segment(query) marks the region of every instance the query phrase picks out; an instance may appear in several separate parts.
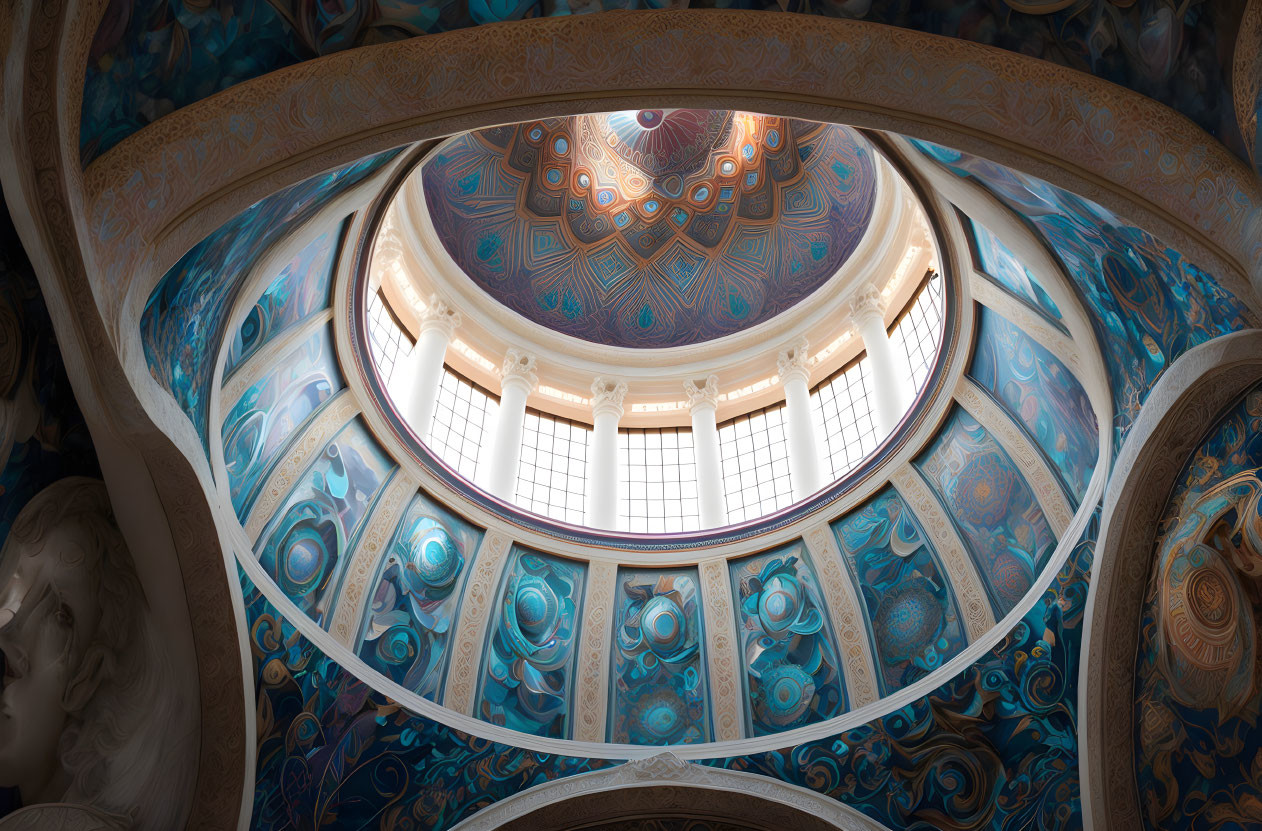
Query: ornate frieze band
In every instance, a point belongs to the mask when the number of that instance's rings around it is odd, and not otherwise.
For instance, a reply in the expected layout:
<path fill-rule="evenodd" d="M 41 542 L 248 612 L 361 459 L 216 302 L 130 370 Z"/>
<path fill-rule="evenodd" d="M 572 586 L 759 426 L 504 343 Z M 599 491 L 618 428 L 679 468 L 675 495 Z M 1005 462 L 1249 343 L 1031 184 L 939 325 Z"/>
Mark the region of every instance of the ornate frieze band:
<path fill-rule="evenodd" d="M 707 559 L 698 564 L 704 615 L 704 625 L 707 636 L 706 653 L 712 712 L 716 742 L 742 738 L 744 720 L 742 694 L 740 681 L 741 675 L 727 560 L 723 559 Z"/>
<path fill-rule="evenodd" d="M 845 666 L 845 677 L 850 708 L 855 709 L 875 701 L 880 697 L 874 661 L 858 596 L 842 560 L 842 556 L 831 528 L 821 523 L 806 533 L 805 541 L 820 579 L 820 584 L 837 634 L 838 644 Z"/>
<path fill-rule="evenodd" d="M 609 693 L 608 678 L 617 576 L 617 566 L 608 562 L 593 562 L 588 567 L 587 586 L 584 606 L 581 639 L 577 656 L 573 738 L 579 741 L 605 742 Z"/>
<path fill-rule="evenodd" d="M 467 715 L 472 714 L 481 661 L 482 650 L 497 594 L 501 575 L 512 542 L 510 538 L 500 532 L 492 530 L 486 533 L 475 555 L 451 646 L 451 656 L 442 704 L 449 709 Z"/>

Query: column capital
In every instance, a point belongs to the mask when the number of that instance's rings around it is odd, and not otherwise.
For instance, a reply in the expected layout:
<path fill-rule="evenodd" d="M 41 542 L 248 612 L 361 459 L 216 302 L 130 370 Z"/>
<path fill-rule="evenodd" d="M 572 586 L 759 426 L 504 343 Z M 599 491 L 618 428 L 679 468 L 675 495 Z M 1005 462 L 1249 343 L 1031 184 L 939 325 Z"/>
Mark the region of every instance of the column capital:
<path fill-rule="evenodd" d="M 440 329 L 450 338 L 456 328 L 460 326 L 462 322 L 461 314 L 436 294 L 431 294 L 427 301 L 427 308 L 419 314 L 420 322 L 420 329 L 422 333 L 429 329 L 434 328 Z"/>
<path fill-rule="evenodd" d="M 718 375 L 712 374 L 706 378 L 700 387 L 693 379 L 684 380 L 683 385 L 689 400 L 689 407 L 691 413 L 703 408 L 716 409 L 718 401 Z"/>
<path fill-rule="evenodd" d="M 887 302 L 880 288 L 872 283 L 867 283 L 852 294 L 848 302 L 849 310 L 856 323 L 863 323 L 870 319 L 876 319 L 884 328 L 884 315 L 886 310 Z"/>
<path fill-rule="evenodd" d="M 592 410 L 594 415 L 599 415 L 603 412 L 612 412 L 620 418 L 624 413 L 623 402 L 628 389 L 627 384 L 615 378 L 601 376 L 594 379 L 591 387 L 592 395 Z"/>
<path fill-rule="evenodd" d="M 799 377 L 805 382 L 809 381 L 809 365 L 808 342 L 803 336 L 793 344 L 778 353 L 777 364 L 778 373 L 782 384 L 795 377 Z"/>
<path fill-rule="evenodd" d="M 533 391 L 538 382 L 536 356 L 526 351 L 510 348 L 506 352 L 500 373 L 501 381 L 501 387 L 516 385 L 523 387 L 527 393 Z"/>

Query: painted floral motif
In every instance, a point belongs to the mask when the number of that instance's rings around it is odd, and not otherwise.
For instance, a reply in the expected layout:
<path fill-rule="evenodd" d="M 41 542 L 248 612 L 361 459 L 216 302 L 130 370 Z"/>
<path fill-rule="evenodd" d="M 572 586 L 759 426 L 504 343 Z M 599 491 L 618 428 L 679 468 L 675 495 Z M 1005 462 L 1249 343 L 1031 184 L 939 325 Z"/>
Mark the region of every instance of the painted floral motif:
<path fill-rule="evenodd" d="M 392 680 L 426 698 L 437 701 L 444 679 L 447 660 L 445 649 L 457 616 L 468 565 L 484 533 L 436 504 L 423 493 L 415 494 L 396 530 L 377 577 L 359 641 L 358 655 L 370 666 Z"/>
<path fill-rule="evenodd" d="M 325 621 L 340 590 L 340 579 L 364 518 L 394 466 L 358 418 L 339 432 L 295 485 L 283 507 L 260 538 L 257 551 L 261 565 L 287 596 L 319 623 Z"/>
<path fill-rule="evenodd" d="M 955 523 L 988 589 L 996 618 L 1002 617 L 1025 596 L 1058 543 L 1031 489 L 1013 461 L 981 425 L 958 405 L 933 443 L 915 462 Z"/>
<path fill-rule="evenodd" d="M 444 831 L 487 805 L 546 781 L 616 765 L 615 761 L 554 756 L 479 739 L 418 716 L 371 689 L 317 649 L 242 575 L 242 580 L 257 701 L 258 749 L 251 827 L 257 831 L 336 828 L 386 828 L 407 831 Z"/>
<path fill-rule="evenodd" d="M 1223 289 L 1214 278 L 1147 233 L 1124 222 L 1103 207 L 1040 180 L 985 160 L 922 141 L 913 142 L 920 150 L 956 174 L 976 178 L 1030 225 L 1056 255 L 1085 297 L 1085 305 L 1108 368 L 1114 399 L 1115 454 L 1119 449 L 1145 398 L 1165 368 L 1190 348 L 1218 336 L 1256 325 L 1243 303 Z"/>
<path fill-rule="evenodd" d="M 696 743 L 713 739 L 709 720 L 700 589 L 696 568 L 680 570 L 656 571 L 624 569 L 619 572 L 613 662 L 614 685 L 610 703 L 609 741 L 650 745 Z"/>
<path fill-rule="evenodd" d="M 860 589 L 871 642 L 879 664 L 882 694 L 889 694 L 919 679 L 955 656 L 967 643 L 952 588 L 934 550 L 911 510 L 893 488 L 887 488 L 867 503 L 831 525 L 853 580 Z"/>
<path fill-rule="evenodd" d="M 1078 773 L 1077 692 L 1082 621 L 1099 520 L 1098 510 L 1056 579 L 1010 633 L 970 667 L 933 692 L 884 717 L 835 736 L 775 751 L 704 762 L 721 767 L 766 775 L 832 796 L 892 828 L 1015 831 L 1022 829 L 1077 829 L 1083 827 Z"/>
<path fill-rule="evenodd" d="M 248 388 L 233 405 L 222 425 L 223 454 L 233 508 L 239 519 L 244 521 L 265 477 L 288 445 L 288 439 L 305 425 L 327 400 L 344 386 L 333 350 L 332 330 L 326 326 L 276 361 L 270 373 Z"/>
<path fill-rule="evenodd" d="M 536 735 L 568 739 L 571 727 L 572 668 L 577 636 L 576 625 L 586 577 L 586 565 L 515 547 L 505 574 L 504 587 L 484 653 L 486 666 L 475 711 L 482 720 Z"/>
<path fill-rule="evenodd" d="M 390 150 L 311 178 L 261 200 L 220 227 L 181 258 L 156 286 L 145 306 L 140 325 L 141 339 L 151 375 L 171 393 L 208 449 L 209 394 L 219 349 L 225 339 L 226 318 L 240 289 L 260 257 L 290 228 L 313 215 L 325 204 L 384 165 L 400 151 Z"/>
<path fill-rule="evenodd" d="M 331 300 L 329 293 L 334 267 L 334 255 L 346 225 L 345 221 L 337 230 L 325 232 L 301 250 L 265 290 L 230 342 L 224 370 L 224 379 L 230 377 L 233 371 L 265 344 L 285 330 L 316 312 L 329 307 Z"/>
<path fill-rule="evenodd" d="M 1262 680 L 1258 672 L 1262 619 L 1262 388 L 1254 387 L 1215 424 L 1178 479 L 1158 530 L 1154 563 L 1141 619 L 1135 683 L 1136 775 L 1142 812 L 1149 828 L 1250 828 L 1258 822 L 1259 749 L 1262 745 Z"/>
<path fill-rule="evenodd" d="M 1055 303 L 1029 271 L 999 238 L 975 220 L 969 220 L 978 270 L 1022 300 L 1030 307 L 1059 325 L 1062 315 Z"/>
<path fill-rule="evenodd" d="M 805 561 L 805 548 L 800 541 L 767 554 L 731 562 L 730 572 L 738 607 L 738 637 L 745 674 L 747 734 L 764 735 L 837 716 L 847 708 L 832 626 L 827 622 L 815 575 Z"/>
<path fill-rule="evenodd" d="M 1026 430 L 1040 448 L 1075 504 L 1081 501 L 1094 471 L 1099 453 L 1099 432 L 1093 408 L 1082 386 L 1058 358 L 1020 329 L 992 310 L 982 307 L 978 316 L 977 343 L 969 374 L 1004 406 Z"/>
<path fill-rule="evenodd" d="M 172 0 L 117 0 L 107 7 L 89 53 L 80 134 L 80 154 L 84 165 L 158 117 L 241 82 L 302 61 L 341 50 L 504 20 L 676 5 L 663 0 L 469 0 L 409 0 L 386 3 L 299 4 L 293 0 L 234 0 L 229 4 L 205 5 Z M 1230 78 L 1232 50 L 1244 3 L 1193 0 L 1178 6 L 1169 1 L 1140 3 L 1094 0 L 1076 4 L 969 0 L 951 4 L 894 2 L 890 0 L 693 0 L 687 6 L 756 9 L 855 18 L 982 43 L 1088 72 L 1171 105 L 1247 158 L 1233 115 Z"/>

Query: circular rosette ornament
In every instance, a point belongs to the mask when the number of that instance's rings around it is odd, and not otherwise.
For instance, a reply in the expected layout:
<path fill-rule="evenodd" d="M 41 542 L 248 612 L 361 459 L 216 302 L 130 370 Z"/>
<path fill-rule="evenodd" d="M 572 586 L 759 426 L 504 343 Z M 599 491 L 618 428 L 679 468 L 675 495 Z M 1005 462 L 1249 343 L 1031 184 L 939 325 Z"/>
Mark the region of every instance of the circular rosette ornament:
<path fill-rule="evenodd" d="M 275 564 L 275 578 L 286 595 L 294 599 L 302 598 L 324 588 L 345 542 L 340 522 L 335 514 L 326 504 L 313 500 L 304 500 L 291 507 L 286 513 L 278 530 L 273 536 L 273 540 L 280 539 L 274 550 Z"/>
<path fill-rule="evenodd" d="M 813 677 L 798 665 L 786 664 L 771 668 L 763 674 L 755 698 L 755 706 L 761 721 L 779 728 L 786 728 L 797 724 L 805 717 L 815 695 L 816 686 Z"/>
<path fill-rule="evenodd" d="M 756 618 L 763 631 L 774 640 L 782 640 L 792 635 L 813 635 L 821 630 L 823 623 L 821 613 L 808 602 L 805 589 L 795 567 L 797 558 L 791 557 L 784 560 L 773 559 L 764 566 L 758 577 L 749 583 L 750 592 L 743 603 L 745 613 L 752 618 Z"/>
<path fill-rule="evenodd" d="M 509 649 L 518 657 L 530 663 L 536 670 L 547 671 L 561 667 L 568 656 L 568 640 L 558 637 L 566 614 L 573 614 L 572 604 L 567 600 L 563 603 L 546 580 L 534 574 L 525 574 L 516 577 L 510 584 L 505 599 L 503 634 Z"/>
<path fill-rule="evenodd" d="M 633 742 L 637 744 L 675 744 L 696 741 L 699 733 L 692 724 L 687 705 L 681 697 L 669 688 L 659 688 L 647 694 L 634 704 L 632 716 L 634 727 L 631 734 Z"/>
<path fill-rule="evenodd" d="M 678 663 L 690 659 L 699 649 L 694 636 L 688 629 L 686 615 L 675 593 L 653 596 L 646 602 L 639 615 L 639 625 L 645 645 L 657 658 L 666 663 Z"/>
<path fill-rule="evenodd" d="M 943 609 L 930 583 L 922 577 L 916 577 L 897 585 L 882 598 L 873 619 L 873 627 L 875 636 L 886 659 L 897 662 L 912 659 L 934 644 L 945 624 Z"/>
<path fill-rule="evenodd" d="M 427 518 L 421 517 L 413 521 L 396 542 L 395 553 L 399 561 L 402 578 L 407 591 L 433 599 L 444 597 L 451 593 L 463 565 L 463 559 L 453 540 L 446 530 Z"/>

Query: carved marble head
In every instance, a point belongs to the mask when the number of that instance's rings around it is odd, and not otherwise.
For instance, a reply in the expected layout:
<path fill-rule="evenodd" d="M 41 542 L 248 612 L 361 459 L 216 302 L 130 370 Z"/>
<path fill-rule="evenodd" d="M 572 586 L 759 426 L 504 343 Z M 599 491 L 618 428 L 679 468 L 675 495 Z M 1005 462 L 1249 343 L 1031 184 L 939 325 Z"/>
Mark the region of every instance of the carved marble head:
<path fill-rule="evenodd" d="M 0 554 L 0 646 L 4 660 L 3 691 L 0 695 L 0 786 L 18 787 L 23 803 L 77 802 L 128 815 L 143 801 L 142 791 L 163 755 L 145 721 L 163 717 L 160 691 L 163 666 L 149 626 L 147 606 L 128 551 L 114 520 L 103 482 L 72 476 L 47 487 L 20 511 Z"/>

